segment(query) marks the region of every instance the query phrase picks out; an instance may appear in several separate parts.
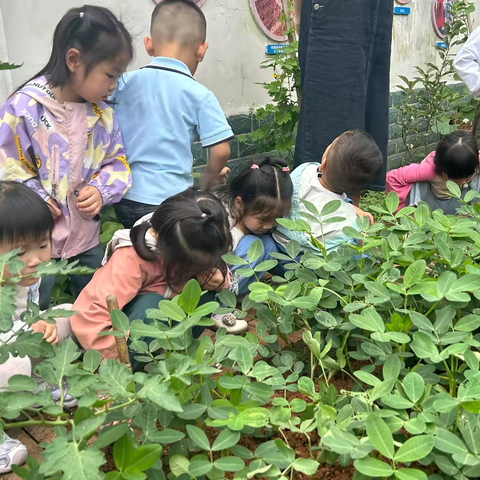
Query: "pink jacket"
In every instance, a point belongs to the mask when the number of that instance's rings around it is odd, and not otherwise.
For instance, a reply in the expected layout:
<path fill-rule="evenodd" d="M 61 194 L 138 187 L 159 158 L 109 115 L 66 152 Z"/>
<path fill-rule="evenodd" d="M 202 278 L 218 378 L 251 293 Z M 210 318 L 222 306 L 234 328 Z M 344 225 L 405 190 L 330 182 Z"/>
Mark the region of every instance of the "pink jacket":
<path fill-rule="evenodd" d="M 435 152 L 431 152 L 420 164 L 414 163 L 388 172 L 386 178 L 386 195 L 393 190 L 398 196 L 400 201 L 398 210 L 404 207 L 407 198 L 414 183 L 419 182 L 430 182 L 434 180 L 436 176 L 435 166 L 434 162 Z"/>
<path fill-rule="evenodd" d="M 164 274 L 162 261 L 151 262 L 141 259 L 137 254 L 133 246 L 126 246 L 115 250 L 111 258 L 95 274 L 90 282 L 82 291 L 71 309 L 79 313 L 71 317 L 71 327 L 76 338 L 85 350 L 96 349 L 102 354 L 102 358 L 116 358 L 117 354 L 114 336 L 98 336 L 100 332 L 112 330 L 112 325 L 105 298 L 113 293 L 116 297 L 120 311 L 138 295 L 150 292 L 157 293 L 167 298 L 173 293 L 167 283 Z"/>
<path fill-rule="evenodd" d="M 131 184 L 131 176 L 120 132 L 111 107 L 102 102 L 98 105 L 87 103 L 57 103 L 44 76 L 30 82 L 6 102 L 0 110 L 0 179 L 19 181 L 24 183 L 46 200 L 53 197 L 63 214 L 57 219 L 53 233 L 52 258 L 70 258 L 91 249 L 99 243 L 100 223 L 78 210 L 76 192 L 86 185 L 95 186 L 100 192 L 104 205 L 119 202 Z"/>

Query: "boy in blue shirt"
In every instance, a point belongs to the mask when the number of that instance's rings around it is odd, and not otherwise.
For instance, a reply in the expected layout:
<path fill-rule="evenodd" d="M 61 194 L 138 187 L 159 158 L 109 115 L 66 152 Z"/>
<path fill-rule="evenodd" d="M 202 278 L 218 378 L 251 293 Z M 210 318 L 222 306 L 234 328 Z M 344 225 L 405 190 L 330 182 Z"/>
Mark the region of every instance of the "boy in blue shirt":
<path fill-rule="evenodd" d="M 116 118 L 119 123 L 132 173 L 132 186 L 121 202 L 115 206 L 118 218 L 126 228 L 131 228 L 136 220 L 153 211 L 167 198 L 192 186 L 193 180 L 191 175 L 193 160 L 191 145 L 199 135 L 203 148 L 209 148 L 210 153 L 204 176 L 204 182 L 219 181 L 230 154 L 229 141 L 234 135 L 215 96 L 205 87 L 195 81 L 193 77 L 208 48 L 206 41 L 206 19 L 200 8 L 190 0 L 164 0 L 155 7 L 152 15 L 151 36 L 143 39 L 148 54 L 154 57 L 151 63 L 138 70 L 123 75 L 114 96 Z"/>

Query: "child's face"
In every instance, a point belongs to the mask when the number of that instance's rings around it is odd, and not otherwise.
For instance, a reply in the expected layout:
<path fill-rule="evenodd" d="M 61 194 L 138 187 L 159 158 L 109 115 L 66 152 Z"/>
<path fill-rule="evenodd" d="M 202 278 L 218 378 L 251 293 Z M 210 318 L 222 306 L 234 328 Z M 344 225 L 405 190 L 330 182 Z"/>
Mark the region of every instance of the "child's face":
<path fill-rule="evenodd" d="M 263 235 L 276 226 L 276 217 L 269 216 L 262 213 L 258 213 L 254 214 L 248 214 L 242 217 L 242 221 L 244 225 L 251 233 L 259 235 Z"/>
<path fill-rule="evenodd" d="M 85 66 L 80 60 L 78 64 L 72 71 L 71 84 L 72 91 L 82 99 L 91 103 L 97 104 L 108 99 L 117 87 L 119 77 L 126 69 L 129 60 L 127 55 L 119 55 L 118 58 L 112 61 L 105 61 L 98 64 L 85 76 Z"/>
<path fill-rule="evenodd" d="M 467 188 L 470 181 L 471 182 L 472 181 L 476 174 L 473 174 L 472 176 L 460 179 L 451 179 L 445 178 L 455 183 L 461 188 Z"/>
<path fill-rule="evenodd" d="M 24 264 L 24 268 L 20 271 L 20 276 L 26 276 L 17 284 L 24 286 L 31 286 L 38 282 L 39 278 L 30 276 L 35 273 L 37 268 L 41 263 L 50 261 L 51 257 L 51 244 L 50 237 L 47 233 L 45 237 L 39 240 L 20 241 L 10 245 L 0 245 L 0 255 L 5 254 L 13 250 L 20 248 L 18 255 L 18 257 Z M 7 279 L 12 277 L 7 266 L 3 272 L 3 278 Z"/>

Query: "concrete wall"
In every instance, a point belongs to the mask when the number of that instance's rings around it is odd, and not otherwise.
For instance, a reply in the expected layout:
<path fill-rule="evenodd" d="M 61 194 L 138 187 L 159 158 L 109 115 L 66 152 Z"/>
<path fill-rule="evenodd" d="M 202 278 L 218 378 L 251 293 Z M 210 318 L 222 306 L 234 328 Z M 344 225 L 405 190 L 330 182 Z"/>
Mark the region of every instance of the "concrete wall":
<path fill-rule="evenodd" d="M 260 63 L 266 58 L 264 46 L 274 42 L 267 38 L 256 25 L 251 14 L 248 0 L 206 0 L 203 9 L 208 19 L 208 40 L 210 47 L 205 60 L 198 70 L 197 79 L 215 93 L 227 115 L 247 112 L 251 106 L 264 104 L 267 99 L 261 86 L 256 83 L 271 80 L 271 72 L 259 69 Z M 3 16 L 3 30 L 0 23 L 0 58 L 24 64 L 22 68 L 10 73 L 0 73 L 0 102 L 4 99 L 10 87 L 8 78 L 11 74 L 11 86 L 17 85 L 40 69 L 45 64 L 49 54 L 54 27 L 68 8 L 82 5 L 84 0 L 0 0 L 0 22 Z M 399 83 L 398 74 L 409 76 L 413 74 L 413 66 L 436 61 L 437 57 L 434 47 L 437 38 L 431 24 L 431 0 L 412 0 L 409 5 L 413 12 L 408 16 L 395 16 L 394 22 L 391 81 L 392 89 Z M 154 5 L 153 0 L 97 0 L 93 3 L 107 6 L 120 16 L 135 37 L 136 55 L 132 68 L 138 67 L 150 61 L 143 47 L 142 39 L 148 32 L 149 19 Z M 480 0 L 474 0 L 477 5 L 475 26 L 480 25 Z"/>

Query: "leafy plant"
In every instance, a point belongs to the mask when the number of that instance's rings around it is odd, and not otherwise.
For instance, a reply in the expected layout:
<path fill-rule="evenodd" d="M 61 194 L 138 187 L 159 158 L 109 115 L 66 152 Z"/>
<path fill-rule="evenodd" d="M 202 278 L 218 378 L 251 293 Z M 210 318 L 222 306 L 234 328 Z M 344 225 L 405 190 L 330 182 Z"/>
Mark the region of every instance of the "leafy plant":
<path fill-rule="evenodd" d="M 355 465 L 355 478 L 438 479 L 476 479 L 480 474 L 480 334 L 480 220 L 479 193 L 471 192 L 461 201 L 459 187 L 450 181 L 447 188 L 463 205 L 455 217 L 431 211 L 425 203 L 396 212 L 399 199 L 391 192 L 382 205 L 371 206 L 379 220 L 374 226 L 363 220 L 343 231 L 354 243 L 342 246 L 335 252 L 326 252 L 318 239 L 313 250 L 304 253 L 294 240 L 287 245 L 285 253 L 254 267 L 263 249 L 260 241 L 252 243 L 246 260 L 228 254 L 225 262 L 241 266 L 238 274 L 254 278 L 249 295 L 238 304 L 233 292 L 222 292 L 218 301 L 198 306 L 203 293 L 197 281 L 191 280 L 180 295 L 148 312 L 150 322 L 130 321 L 121 311 L 112 311 L 113 330 L 104 334 L 128 337 L 130 354 L 145 365 L 143 371 L 133 374 L 126 365 L 112 360 L 101 361 L 98 351 L 81 352 L 72 341 L 48 347 L 40 338 L 6 345 L 7 351 L 44 356 L 36 370 L 46 382 L 61 384 L 62 379 L 69 381 L 69 393 L 79 399 L 79 409 L 68 415 L 44 393 L 37 393 L 32 379 L 14 375 L 0 398 L 1 427 L 5 428 L 41 425 L 54 429 L 55 439 L 45 447 L 41 463 L 30 459 L 26 466 L 15 469 L 22 478 L 49 479 L 153 479 L 292 478 L 301 473 L 313 477 L 321 474 L 322 465 Z M 254 317 L 257 325 L 245 337 L 229 335 L 222 328 L 212 337 L 192 338 L 191 327 L 211 324 L 210 315 L 215 312 Z M 303 220 L 279 222 L 312 238 L 309 223 L 322 223 L 338 210 L 338 202 L 330 202 L 320 213 L 311 205 Z M 275 267 L 282 262 L 286 273 L 274 276 L 268 284 L 255 278 L 258 272 Z M 9 303 L 13 286 L 4 282 L 0 292 L 1 304 Z M 14 254 L 1 259 L 15 271 L 22 269 Z M 305 450 L 300 452 L 292 442 L 292 435 L 305 439 Z M 102 473 L 106 453 L 112 456 L 112 472 Z M 12 315 L 6 313 L 0 326 L 5 330 Z"/>
<path fill-rule="evenodd" d="M 300 69 L 298 61 L 298 42 L 295 38 L 294 30 L 289 20 L 290 29 L 283 33 L 289 37 L 289 44 L 263 63 L 260 68 L 273 70 L 273 81 L 262 84 L 272 101 L 254 112 L 260 123 L 259 128 L 253 132 L 251 138 L 254 143 L 258 145 L 260 152 L 267 152 L 278 151 L 289 161 L 293 161 L 295 141 L 300 109 Z M 291 11 L 282 13 L 280 21 L 284 21 L 283 17 L 291 16 Z"/>
<path fill-rule="evenodd" d="M 453 49 L 464 44 L 468 36 L 468 16 L 475 11 L 475 4 L 461 0 L 453 0 L 450 5 L 449 20 L 446 26 L 446 34 L 443 42 L 445 46 L 436 46 L 440 59 L 440 64 L 427 63 L 425 67 L 415 66 L 417 74 L 412 80 L 400 75 L 403 85 L 397 86 L 403 94 L 400 102 L 397 107 L 399 113 L 401 129 L 401 138 L 406 150 L 406 162 L 409 163 L 420 160 L 430 153 L 428 147 L 432 142 L 432 134 L 443 135 L 451 133 L 459 128 L 465 120 L 472 121 L 479 100 L 471 99 L 468 88 L 458 91 L 454 85 L 448 83 L 455 72 L 453 65 Z"/>

